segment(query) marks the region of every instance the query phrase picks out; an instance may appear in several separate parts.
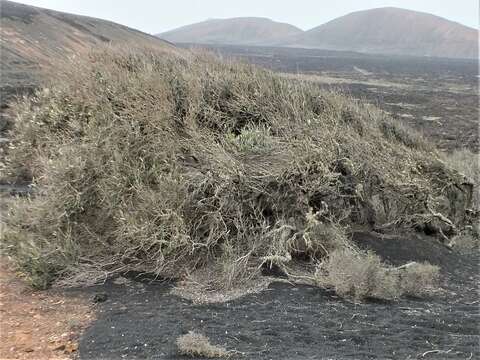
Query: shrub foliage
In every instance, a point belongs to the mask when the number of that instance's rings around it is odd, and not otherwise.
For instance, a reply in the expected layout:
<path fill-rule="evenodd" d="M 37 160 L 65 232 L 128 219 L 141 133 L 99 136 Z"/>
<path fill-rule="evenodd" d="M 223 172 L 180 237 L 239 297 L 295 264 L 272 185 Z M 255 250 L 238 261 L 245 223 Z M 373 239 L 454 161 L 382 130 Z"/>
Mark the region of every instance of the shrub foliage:
<path fill-rule="evenodd" d="M 321 286 L 333 288 L 338 295 L 358 300 L 371 299 L 393 300 L 403 295 L 415 297 L 421 297 L 436 289 L 439 283 L 439 267 L 426 263 L 419 263 L 413 262 L 397 268 L 392 267 L 382 263 L 380 257 L 371 252 L 353 251 L 349 249 L 339 249 L 332 252 L 324 261 L 320 263 L 315 274 L 315 281 Z"/>
<path fill-rule="evenodd" d="M 15 107 L 16 118 L 12 135 L 14 140 L 7 157 L 10 179 L 32 181 L 35 190 L 32 196 L 18 199 L 9 210 L 1 244 L 38 286 L 44 286 L 56 279 L 69 283 L 90 282 L 111 273 L 133 270 L 153 272 L 163 276 L 176 277 L 213 262 L 226 271 L 226 286 L 252 272 L 264 258 L 295 259 L 297 255 L 319 258 L 348 242 L 345 232 L 350 226 L 364 224 L 381 227 L 397 227 L 449 221 L 451 227 L 462 221 L 463 211 L 468 202 L 469 184 L 437 158 L 435 150 L 418 136 L 397 125 L 383 112 L 335 93 L 325 92 L 312 83 L 289 80 L 249 65 L 225 62 L 204 54 L 186 53 L 182 56 L 154 53 L 148 50 L 124 51 L 110 49 L 96 53 L 61 70 L 55 80 L 30 98 L 21 100 Z"/>
<path fill-rule="evenodd" d="M 233 353 L 228 351 L 224 348 L 216 345 L 212 345 L 207 337 L 201 334 L 191 331 L 186 334 L 179 337 L 176 341 L 177 348 L 179 353 L 186 356 L 193 357 L 216 358 L 229 358 Z"/>

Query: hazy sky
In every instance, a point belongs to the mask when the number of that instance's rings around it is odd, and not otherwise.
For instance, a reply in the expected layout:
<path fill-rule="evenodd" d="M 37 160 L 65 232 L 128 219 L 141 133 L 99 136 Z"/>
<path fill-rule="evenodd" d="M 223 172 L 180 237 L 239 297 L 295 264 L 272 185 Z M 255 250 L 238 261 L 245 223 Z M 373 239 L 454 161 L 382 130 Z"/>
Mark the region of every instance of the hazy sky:
<path fill-rule="evenodd" d="M 479 7 L 479 0 L 237 0 L 233 1 L 225 0 L 53 0 L 21 0 L 18 2 L 72 13 L 91 16 L 111 20 L 150 33 L 158 33 L 188 24 L 205 20 L 209 18 L 222 18 L 248 16 L 254 16 L 267 17 L 277 21 L 287 22 L 306 30 L 353 11 L 379 7 L 392 6 L 431 13 L 478 29 Z"/>

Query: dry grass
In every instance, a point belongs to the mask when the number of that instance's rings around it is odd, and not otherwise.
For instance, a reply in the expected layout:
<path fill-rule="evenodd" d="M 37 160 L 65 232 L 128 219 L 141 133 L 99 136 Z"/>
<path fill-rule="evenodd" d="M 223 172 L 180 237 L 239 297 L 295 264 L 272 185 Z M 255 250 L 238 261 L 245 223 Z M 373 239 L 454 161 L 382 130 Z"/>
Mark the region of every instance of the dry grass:
<path fill-rule="evenodd" d="M 461 150 L 456 150 L 451 153 L 444 155 L 444 159 L 450 166 L 458 171 L 463 174 L 470 179 L 475 183 L 473 194 L 472 206 L 475 210 L 480 211 L 480 153 L 475 153 L 468 149 L 459 149 Z"/>
<path fill-rule="evenodd" d="M 397 229 L 427 223 L 448 223 L 451 228 L 462 221 L 469 187 L 458 174 L 443 163 L 431 145 L 375 108 L 334 93 L 326 92 L 313 83 L 290 80 L 249 65 L 222 62 L 208 55 L 192 53 L 181 58 L 151 51 L 106 50 L 71 64 L 32 98 L 22 100 L 13 107 L 16 118 L 7 158 L 8 178 L 32 181 L 36 190 L 33 196 L 18 199 L 9 207 L 1 240 L 2 249 L 12 256 L 34 285 L 44 287 L 54 281 L 69 285 L 90 283 L 109 275 L 131 270 L 155 273 L 160 276 L 178 278 L 207 266 L 216 267 L 217 284 L 228 289 L 255 275 L 265 259 L 277 259 L 286 269 L 298 258 L 320 259 L 339 248 L 349 248 L 348 239 L 344 235 L 352 225 L 367 225 Z"/>
<path fill-rule="evenodd" d="M 470 254 L 474 251 L 480 251 L 480 225 L 477 221 L 477 223 L 470 226 L 465 227 L 458 235 L 453 238 L 451 243 L 454 247 L 454 249 L 461 253 L 465 253 Z"/>
<path fill-rule="evenodd" d="M 466 176 L 474 182 L 471 210 L 469 213 L 469 218 L 466 218 L 465 225 L 457 235 L 452 239 L 451 243 L 459 252 L 470 252 L 473 250 L 480 250 L 480 165 L 480 153 L 474 153 L 468 149 L 460 149 L 443 156 L 446 163 L 450 166 Z"/>
<path fill-rule="evenodd" d="M 206 336 L 191 331 L 186 334 L 179 337 L 176 342 L 178 348 L 178 352 L 183 355 L 194 357 L 217 358 L 227 358 L 232 354 L 225 349 L 225 348 L 211 344 L 209 340 Z"/>
<path fill-rule="evenodd" d="M 177 282 L 171 292 L 172 294 L 189 300 L 196 304 L 222 303 L 233 300 L 252 293 L 258 293 L 268 288 L 268 285 L 272 282 L 271 278 L 260 276 L 237 283 L 235 287 L 228 288 L 219 283 L 222 279 L 218 274 L 221 270 L 207 267 L 196 270 L 193 274 L 189 274 L 181 281 Z"/>
<path fill-rule="evenodd" d="M 376 299 L 393 300 L 403 295 L 420 297 L 437 288 L 439 279 L 439 267 L 425 263 L 410 263 L 405 266 L 395 268 L 383 264 L 378 256 L 370 252 L 366 252 L 346 250 L 336 250 L 325 261 L 320 264 L 315 275 L 315 279 L 319 285 L 333 288 L 339 296 L 360 300 L 372 298 Z"/>
<path fill-rule="evenodd" d="M 339 296 L 353 298 L 357 300 L 361 300 L 371 298 L 393 300 L 399 296 L 398 279 L 397 275 L 388 268 L 383 265 L 379 257 L 372 253 L 353 252 L 349 250 L 339 250 L 332 253 L 325 262 L 322 263 L 317 271 L 316 278 L 320 285 L 332 287 Z"/>
<path fill-rule="evenodd" d="M 421 297 L 438 286 L 440 274 L 439 273 L 439 267 L 426 263 L 412 263 L 411 265 L 399 271 L 400 282 L 399 283 L 401 291 L 405 295 L 417 297 Z"/>

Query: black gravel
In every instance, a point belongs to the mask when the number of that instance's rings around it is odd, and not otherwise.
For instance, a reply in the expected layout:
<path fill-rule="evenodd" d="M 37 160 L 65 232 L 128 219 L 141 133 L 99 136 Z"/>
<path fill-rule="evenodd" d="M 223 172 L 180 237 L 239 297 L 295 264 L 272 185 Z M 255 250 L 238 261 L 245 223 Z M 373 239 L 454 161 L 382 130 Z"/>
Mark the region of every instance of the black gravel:
<path fill-rule="evenodd" d="M 176 353 L 175 340 L 179 336 L 193 330 L 207 335 L 212 342 L 243 353 L 235 357 L 246 359 L 480 359 L 479 338 L 479 307 L 477 287 L 478 275 L 478 259 L 475 255 L 465 256 L 452 252 L 441 245 L 429 243 L 434 263 L 444 263 L 444 293 L 428 299 L 406 299 L 392 303 L 368 303 L 356 304 L 337 298 L 332 292 L 309 286 L 294 286 L 280 282 L 274 283 L 265 291 L 222 304 L 198 305 L 169 294 L 171 285 L 164 283 L 149 283 L 133 282 L 129 286 L 110 283 L 90 290 L 94 293 L 107 294 L 107 301 L 98 304 L 98 318 L 86 331 L 80 341 L 79 354 L 80 359 L 183 359 Z M 420 250 L 410 249 L 413 261 L 423 257 L 421 239 L 413 237 L 408 239 L 389 239 L 393 242 L 400 241 L 398 255 L 403 262 L 409 244 Z M 360 235 L 354 238 L 359 244 L 373 248 L 380 241 L 379 237 Z M 384 255 L 395 263 L 394 251 L 387 250 Z M 395 249 L 391 242 L 381 249 Z"/>

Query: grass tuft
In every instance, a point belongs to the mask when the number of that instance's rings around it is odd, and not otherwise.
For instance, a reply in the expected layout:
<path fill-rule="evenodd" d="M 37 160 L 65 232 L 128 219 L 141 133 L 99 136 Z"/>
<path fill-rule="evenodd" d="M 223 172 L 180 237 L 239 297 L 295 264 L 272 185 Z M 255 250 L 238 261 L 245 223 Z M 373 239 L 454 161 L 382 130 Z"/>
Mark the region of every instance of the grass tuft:
<path fill-rule="evenodd" d="M 218 358 L 227 358 L 232 354 L 225 349 L 225 348 L 211 344 L 209 340 L 206 336 L 191 331 L 186 334 L 179 337 L 176 341 L 178 352 L 182 355 L 193 357 Z"/>
<path fill-rule="evenodd" d="M 394 300 L 402 296 L 422 297 L 438 287 L 439 279 L 439 267 L 426 263 L 418 263 L 414 262 L 395 268 L 384 264 L 378 256 L 371 252 L 344 250 L 335 250 L 329 257 L 318 266 L 315 276 L 316 281 L 319 285 L 333 288 L 339 296 L 358 300 L 371 299 Z"/>
<path fill-rule="evenodd" d="M 400 294 L 398 286 L 398 278 L 396 274 L 383 265 L 379 257 L 371 252 L 364 253 L 347 250 L 337 250 L 331 254 L 325 262 L 321 264 L 316 274 L 317 281 L 321 284 L 332 287 L 338 295 L 355 299 L 360 300 L 372 298 L 390 300 L 397 298 Z"/>
<path fill-rule="evenodd" d="M 401 271 L 399 275 L 400 277 L 400 287 L 403 294 L 415 297 L 421 297 L 437 287 L 439 282 L 439 267 L 426 263 L 413 263 Z"/>

